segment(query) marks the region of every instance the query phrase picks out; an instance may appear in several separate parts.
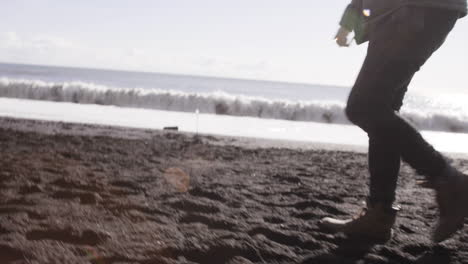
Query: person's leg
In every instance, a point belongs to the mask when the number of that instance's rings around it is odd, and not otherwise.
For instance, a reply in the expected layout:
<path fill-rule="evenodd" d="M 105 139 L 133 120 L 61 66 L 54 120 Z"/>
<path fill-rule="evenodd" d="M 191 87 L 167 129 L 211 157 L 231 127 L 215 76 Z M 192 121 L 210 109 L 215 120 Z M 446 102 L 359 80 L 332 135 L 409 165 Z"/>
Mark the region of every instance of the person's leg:
<path fill-rule="evenodd" d="M 432 53 L 439 48 L 456 21 L 456 17 L 453 13 L 445 12 L 435 9 L 412 8 L 406 13 L 398 14 L 395 21 L 382 26 L 381 32 L 371 38 L 367 57 L 348 100 L 347 113 L 351 121 L 359 126 L 369 134 L 369 168 L 371 176 L 370 187 L 370 200 L 384 203 L 389 207 L 394 199 L 397 179 L 400 163 L 400 157 L 420 173 L 432 179 L 441 175 L 446 165 L 444 157 L 428 144 L 414 127 L 397 113 L 402 104 L 406 89 L 413 76 L 425 62 Z M 406 32 L 399 38 L 400 28 L 397 23 L 412 25 L 416 28 L 405 28 Z M 418 24 L 411 21 L 409 17 L 425 21 L 420 29 Z"/>
<path fill-rule="evenodd" d="M 382 203 L 385 208 L 391 208 L 395 198 L 395 194 L 397 185 L 397 181 L 400 168 L 401 158 L 400 152 L 396 146 L 388 147 L 388 143 L 385 138 L 383 138 L 376 136 L 369 137 L 368 160 L 370 177 L 369 188 L 369 195 L 368 202 L 372 204 Z"/>
<path fill-rule="evenodd" d="M 357 81 L 349 98 L 347 109 L 347 114 L 351 121 L 367 132 L 369 137 L 369 152 L 370 190 L 369 199 L 371 203 L 380 202 L 390 209 L 395 197 L 395 192 L 400 165 L 400 157 L 416 169 L 418 173 L 432 177 L 439 175 L 445 167 L 445 159 L 429 144 L 423 138 L 415 128 L 395 111 L 394 97 L 398 94 L 398 89 L 405 86 L 419 68 L 418 64 L 405 61 L 395 61 L 392 57 L 382 64 L 378 63 L 366 62 Z"/>
<path fill-rule="evenodd" d="M 457 13 L 435 9 L 415 8 L 408 7 L 400 11 L 388 22 L 379 26 L 379 31 L 375 32 L 371 37 L 367 56 L 356 82 L 350 94 L 346 111 L 350 121 L 362 128 L 369 136 L 369 168 L 371 176 L 369 204 L 366 213 L 356 218 L 345 220 L 326 218 L 320 222 L 323 226 L 334 231 L 342 231 L 348 234 L 355 234 L 361 236 L 372 236 L 376 238 L 385 240 L 391 237 L 391 228 L 395 220 L 396 212 L 391 206 L 395 197 L 395 192 L 401 158 L 408 163 L 420 173 L 432 179 L 441 175 L 446 168 L 446 162 L 443 156 L 435 150 L 430 144 L 426 142 L 417 130 L 396 112 L 401 106 L 406 88 L 413 76 L 431 55 L 443 42 L 457 20 Z"/>
<path fill-rule="evenodd" d="M 391 145 L 390 147 L 382 138 L 376 137 L 369 137 L 368 160 L 370 175 L 374 176 L 370 178 L 369 195 L 369 203 L 383 203 L 385 208 L 391 207 L 394 202 L 398 176 L 400 168 L 401 158 L 401 154 L 397 146 Z M 412 75 L 408 80 L 401 85 L 401 87 L 395 90 L 391 106 L 393 110 L 398 112 L 402 106 L 405 93 L 412 78 Z"/>

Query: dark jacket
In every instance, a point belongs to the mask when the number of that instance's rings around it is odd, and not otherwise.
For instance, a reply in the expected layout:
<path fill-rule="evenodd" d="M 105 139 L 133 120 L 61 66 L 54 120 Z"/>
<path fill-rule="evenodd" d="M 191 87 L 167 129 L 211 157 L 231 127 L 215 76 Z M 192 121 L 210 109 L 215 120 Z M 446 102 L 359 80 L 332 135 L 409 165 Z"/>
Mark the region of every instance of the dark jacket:
<path fill-rule="evenodd" d="M 355 31 L 355 39 L 358 44 L 360 44 L 367 41 L 367 33 L 368 24 L 373 22 L 382 18 L 403 6 L 408 5 L 414 6 L 431 7 L 446 9 L 456 11 L 460 13 L 460 17 L 464 17 L 467 13 L 467 0 L 353 0 L 347 7 L 340 22 L 340 25 L 350 31 Z"/>

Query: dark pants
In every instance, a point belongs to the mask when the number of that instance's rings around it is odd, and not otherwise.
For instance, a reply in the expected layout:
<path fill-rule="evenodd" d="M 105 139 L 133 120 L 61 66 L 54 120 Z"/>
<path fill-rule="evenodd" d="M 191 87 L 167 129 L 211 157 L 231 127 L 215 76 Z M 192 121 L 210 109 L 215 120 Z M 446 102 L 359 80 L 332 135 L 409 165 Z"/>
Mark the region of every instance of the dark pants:
<path fill-rule="evenodd" d="M 443 43 L 455 24 L 458 17 L 457 12 L 440 9 L 417 7 L 403 7 L 377 24 L 370 27 L 371 32 L 367 56 L 354 86 L 349 96 L 346 113 L 351 122 L 357 125 L 368 133 L 369 141 L 369 147 L 370 195 L 369 199 L 371 203 L 379 202 L 389 206 L 394 202 L 395 194 L 401 159 L 413 167 L 419 174 L 427 176 L 430 181 L 439 176 L 447 165 L 445 158 L 430 145 L 413 126 L 398 113 L 408 86 L 413 76 L 427 60 Z"/>

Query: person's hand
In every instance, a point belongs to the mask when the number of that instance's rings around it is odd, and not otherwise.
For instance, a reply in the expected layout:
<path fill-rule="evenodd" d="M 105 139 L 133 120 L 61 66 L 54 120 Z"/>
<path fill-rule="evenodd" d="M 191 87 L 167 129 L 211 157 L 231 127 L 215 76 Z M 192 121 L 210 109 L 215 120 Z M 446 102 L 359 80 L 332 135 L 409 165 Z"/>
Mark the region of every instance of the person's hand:
<path fill-rule="evenodd" d="M 338 46 L 343 47 L 349 47 L 350 44 L 348 42 L 348 37 L 350 33 L 350 31 L 349 31 L 343 27 L 340 27 L 340 28 L 337 33 L 335 37 L 335 40 Z"/>

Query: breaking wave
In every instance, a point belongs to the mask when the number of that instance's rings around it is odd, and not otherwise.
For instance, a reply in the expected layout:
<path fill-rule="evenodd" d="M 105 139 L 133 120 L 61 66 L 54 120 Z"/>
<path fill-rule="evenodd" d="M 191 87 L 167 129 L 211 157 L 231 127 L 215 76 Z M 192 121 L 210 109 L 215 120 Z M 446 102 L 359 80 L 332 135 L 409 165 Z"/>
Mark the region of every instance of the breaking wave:
<path fill-rule="evenodd" d="M 118 88 L 81 82 L 48 83 L 49 82 L 0 78 L 0 97 L 18 98 L 59 102 L 70 102 L 82 104 L 92 104 L 151 109 L 187 112 L 194 112 L 198 110 L 202 113 L 208 113 L 237 116 L 245 116 L 274 119 L 279 119 L 297 121 L 308 121 L 338 124 L 349 124 L 344 112 L 344 103 L 337 101 L 306 101 L 272 100 L 267 98 L 229 94 L 224 92 L 202 93 L 191 93 L 162 89 Z M 468 116 L 457 112 L 423 111 L 413 108 L 402 112 L 402 114 L 420 129 L 453 132 L 468 132 Z"/>

